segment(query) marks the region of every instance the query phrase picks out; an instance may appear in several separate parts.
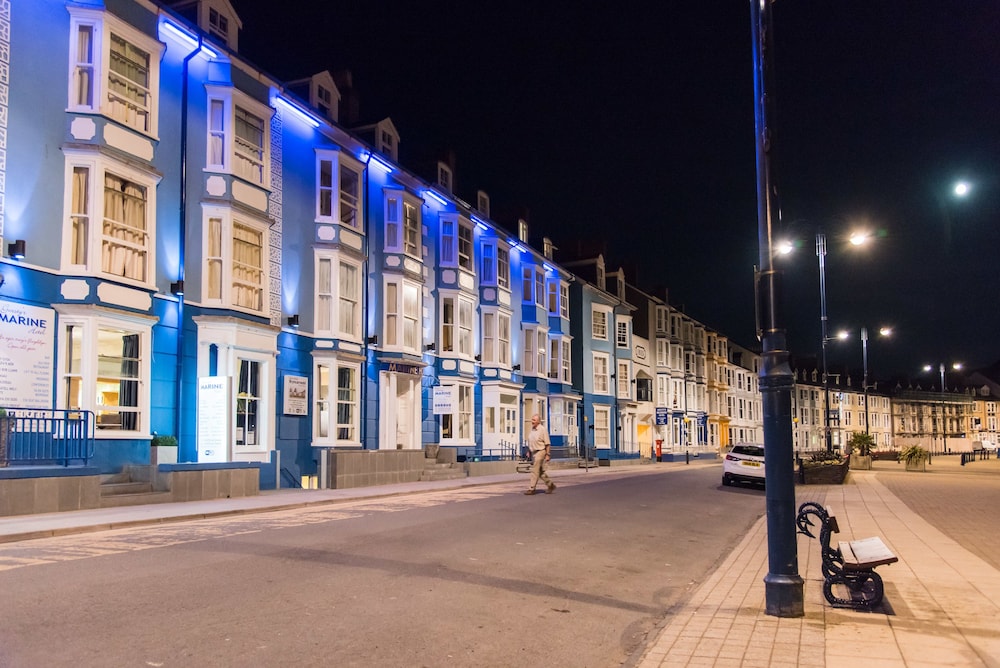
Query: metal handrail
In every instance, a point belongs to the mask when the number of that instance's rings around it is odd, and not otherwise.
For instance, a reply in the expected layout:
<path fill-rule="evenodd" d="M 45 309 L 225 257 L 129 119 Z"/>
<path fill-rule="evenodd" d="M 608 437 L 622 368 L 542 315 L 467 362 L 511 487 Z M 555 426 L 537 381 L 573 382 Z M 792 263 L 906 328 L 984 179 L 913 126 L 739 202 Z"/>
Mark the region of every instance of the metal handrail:
<path fill-rule="evenodd" d="M 4 465 L 86 465 L 94 455 L 96 419 L 92 411 L 61 409 L 6 408 L 4 416 L 0 416 L 0 462 Z"/>

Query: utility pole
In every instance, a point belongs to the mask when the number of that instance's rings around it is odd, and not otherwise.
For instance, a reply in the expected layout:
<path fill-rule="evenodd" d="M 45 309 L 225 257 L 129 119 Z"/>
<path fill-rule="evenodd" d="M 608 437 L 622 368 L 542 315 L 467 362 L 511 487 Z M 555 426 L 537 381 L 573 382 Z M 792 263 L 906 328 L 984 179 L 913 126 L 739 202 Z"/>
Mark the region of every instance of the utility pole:
<path fill-rule="evenodd" d="M 769 170 L 769 153 L 773 137 L 767 123 L 767 112 L 771 105 L 766 91 L 774 72 L 768 58 L 773 44 L 772 33 L 771 0 L 750 0 L 754 65 L 754 103 L 756 144 L 757 208 L 760 265 L 756 280 L 758 325 L 762 343 L 762 365 L 759 375 L 762 400 L 763 422 L 766 467 L 765 472 L 769 571 L 765 578 L 765 614 L 781 617 L 804 617 L 803 581 L 798 572 L 795 521 L 795 500 L 791 400 L 795 380 L 790 367 L 783 319 L 779 313 L 782 274 L 774 268 L 772 240 L 772 216 L 774 209 Z"/>

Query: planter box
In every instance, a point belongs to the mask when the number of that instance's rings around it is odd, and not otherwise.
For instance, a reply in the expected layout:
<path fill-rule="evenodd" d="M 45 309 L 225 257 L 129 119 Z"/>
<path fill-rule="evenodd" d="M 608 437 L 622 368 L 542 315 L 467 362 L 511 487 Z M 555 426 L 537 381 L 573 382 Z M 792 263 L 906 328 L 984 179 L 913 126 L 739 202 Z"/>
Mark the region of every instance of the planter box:
<path fill-rule="evenodd" d="M 871 470 L 872 466 L 872 456 L 864 456 L 856 454 L 852 454 L 850 457 L 850 469 L 859 470 Z"/>
<path fill-rule="evenodd" d="M 905 465 L 905 470 L 910 471 L 922 472 L 926 472 L 926 460 L 920 460 L 922 461 L 906 462 Z"/>
<path fill-rule="evenodd" d="M 802 480 L 803 484 L 843 484 L 847 476 L 850 461 L 846 461 L 842 464 L 834 464 L 815 466 L 810 466 L 802 465 Z"/>
<path fill-rule="evenodd" d="M 174 464 L 178 463 L 178 446 L 151 446 L 151 465 L 156 466 L 160 464 Z"/>

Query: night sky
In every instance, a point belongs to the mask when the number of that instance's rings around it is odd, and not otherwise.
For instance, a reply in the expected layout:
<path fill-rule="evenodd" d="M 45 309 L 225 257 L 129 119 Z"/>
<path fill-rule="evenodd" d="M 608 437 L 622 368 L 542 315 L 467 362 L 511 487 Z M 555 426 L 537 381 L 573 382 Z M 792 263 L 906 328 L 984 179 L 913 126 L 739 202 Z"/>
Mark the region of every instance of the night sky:
<path fill-rule="evenodd" d="M 419 166 L 454 151 L 457 195 L 473 202 L 477 188 L 489 192 L 496 221 L 512 229 L 514 211 L 526 210 L 535 247 L 548 235 L 564 258 L 580 238 L 606 243 L 609 268 L 625 267 L 628 280 L 648 289 L 669 288 L 671 302 L 744 346 L 755 346 L 752 269 L 758 261 L 750 6 L 743 1 L 589 3 L 519 2 L 305 1 L 231 0 L 243 20 L 241 54 L 283 81 L 325 70 L 351 69 L 364 123 L 390 116 L 401 134 L 400 162 L 428 179 L 432 172 Z M 827 308 L 830 332 L 852 328 L 853 340 L 829 344 L 830 367 L 861 366 L 860 326 L 868 326 L 870 372 L 875 378 L 901 374 L 936 383 L 937 373 L 920 375 L 923 364 L 960 361 L 973 368 L 1000 361 L 1000 307 L 997 300 L 1000 247 L 1000 7 L 996 0 L 781 0 L 773 5 L 775 50 L 772 178 L 782 211 L 775 230 L 800 242 L 799 252 L 782 259 L 786 286 L 785 319 L 792 354 L 815 357 L 820 349 L 819 269 L 814 247 L 817 230 L 827 234 Z M 859 223 L 878 233 L 876 243 L 849 251 L 841 241 Z M 960 178 L 972 184 L 967 198 L 954 199 L 949 188 Z M 885 324 L 895 327 L 892 340 L 876 340 L 873 333 Z"/>

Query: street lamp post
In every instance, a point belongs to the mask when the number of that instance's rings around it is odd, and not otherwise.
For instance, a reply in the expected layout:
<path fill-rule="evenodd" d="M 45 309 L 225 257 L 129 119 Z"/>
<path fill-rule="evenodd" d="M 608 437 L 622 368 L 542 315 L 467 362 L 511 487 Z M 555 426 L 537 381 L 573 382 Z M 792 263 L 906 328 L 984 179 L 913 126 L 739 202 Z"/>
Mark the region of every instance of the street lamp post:
<path fill-rule="evenodd" d="M 819 263 L 819 280 L 820 288 L 822 352 L 822 380 L 824 395 L 824 414 L 823 419 L 825 444 L 827 452 L 832 452 L 832 436 L 829 421 L 830 406 L 827 358 L 827 345 L 828 341 L 827 326 L 828 325 L 826 299 L 826 280 L 825 276 L 826 242 L 825 233 L 816 233 L 816 252 Z"/>
<path fill-rule="evenodd" d="M 946 365 L 942 361 L 938 366 L 941 384 L 940 388 L 941 394 L 941 420 L 942 442 L 942 453 L 947 452 L 947 443 L 946 439 L 947 435 L 945 413 L 945 395 Z M 950 367 L 955 370 L 960 370 L 962 367 L 962 363 L 954 362 Z M 933 369 L 933 365 L 924 365 L 924 371 L 929 372 Z"/>
<path fill-rule="evenodd" d="M 869 435 L 869 396 L 868 391 L 870 386 L 868 380 L 869 375 L 868 366 L 868 332 L 866 327 L 861 327 L 861 337 L 863 349 L 863 388 L 865 411 L 865 434 Z M 892 330 L 887 327 L 883 327 L 879 329 L 879 336 L 889 336 Z"/>

